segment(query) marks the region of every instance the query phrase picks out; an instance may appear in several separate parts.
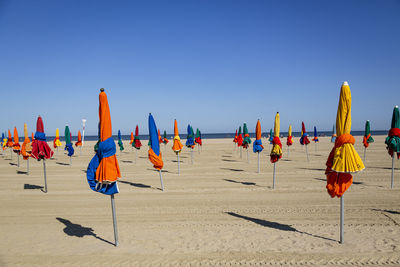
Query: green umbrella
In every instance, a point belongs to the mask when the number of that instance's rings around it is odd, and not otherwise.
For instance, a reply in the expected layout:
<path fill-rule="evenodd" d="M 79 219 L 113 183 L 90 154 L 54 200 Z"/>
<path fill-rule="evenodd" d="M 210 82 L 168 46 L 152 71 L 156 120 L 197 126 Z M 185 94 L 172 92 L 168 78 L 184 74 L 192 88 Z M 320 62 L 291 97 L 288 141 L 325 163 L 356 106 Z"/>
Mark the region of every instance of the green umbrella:
<path fill-rule="evenodd" d="M 367 120 L 365 126 L 365 131 L 363 139 L 364 151 L 364 160 L 365 162 L 366 154 L 366 149 L 369 145 L 369 143 L 375 142 L 371 135 L 370 130 L 370 124 L 369 120 Z"/>
<path fill-rule="evenodd" d="M 391 128 L 389 131 L 388 136 L 385 141 L 385 143 L 387 146 L 388 152 L 392 157 L 392 167 L 391 184 L 391 188 L 393 188 L 394 176 L 394 163 L 395 153 L 397 153 L 397 158 L 399 158 L 400 156 L 400 117 L 399 110 L 398 106 L 395 106 L 392 117 Z"/>
<path fill-rule="evenodd" d="M 247 148 L 250 143 L 251 145 L 251 140 L 249 135 L 246 123 L 244 123 L 243 128 L 244 139 L 243 142 L 244 147 Z"/>
<path fill-rule="evenodd" d="M 74 151 L 71 140 L 71 135 L 68 124 L 65 128 L 65 141 L 66 143 L 65 150 L 69 151 L 68 152 L 68 156 L 70 157 L 70 166 L 71 164 L 71 158 L 74 153 Z"/>

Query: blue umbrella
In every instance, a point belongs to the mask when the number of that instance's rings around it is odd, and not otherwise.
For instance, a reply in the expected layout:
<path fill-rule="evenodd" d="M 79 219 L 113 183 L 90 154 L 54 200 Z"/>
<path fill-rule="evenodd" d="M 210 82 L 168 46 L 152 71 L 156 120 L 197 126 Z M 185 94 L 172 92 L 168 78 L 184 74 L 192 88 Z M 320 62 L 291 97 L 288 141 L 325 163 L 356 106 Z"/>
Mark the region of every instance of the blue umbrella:
<path fill-rule="evenodd" d="M 160 146 L 158 136 L 158 131 L 153 117 L 150 112 L 149 117 L 148 125 L 149 133 L 149 138 L 151 145 L 148 152 L 149 159 L 153 164 L 154 168 L 156 168 L 159 172 L 162 191 L 164 191 L 164 189 L 161 170 L 163 167 L 163 163 L 162 156 L 160 150 Z"/>

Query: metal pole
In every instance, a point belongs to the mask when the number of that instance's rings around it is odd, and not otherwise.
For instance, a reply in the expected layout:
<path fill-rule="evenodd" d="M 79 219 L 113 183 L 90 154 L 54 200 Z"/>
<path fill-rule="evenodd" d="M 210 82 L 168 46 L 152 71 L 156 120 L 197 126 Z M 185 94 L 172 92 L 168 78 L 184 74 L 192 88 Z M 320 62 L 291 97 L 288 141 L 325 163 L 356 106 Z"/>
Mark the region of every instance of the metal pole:
<path fill-rule="evenodd" d="M 315 153 L 317 153 L 317 142 L 315 142 Z"/>
<path fill-rule="evenodd" d="M 365 162 L 366 156 L 366 147 L 364 147 L 364 157 L 363 161 Z"/>
<path fill-rule="evenodd" d="M 164 191 L 164 187 L 163 182 L 161 170 L 159 170 L 160 178 L 161 185 L 162 191 Z"/>
<path fill-rule="evenodd" d="M 27 175 L 29 175 L 29 157 L 27 160 Z"/>
<path fill-rule="evenodd" d="M 258 160 L 258 173 L 260 173 L 260 152 L 257 152 Z"/>
<path fill-rule="evenodd" d="M 17 154 L 18 161 L 16 162 L 18 162 L 17 166 L 19 167 L 20 165 L 19 154 Z"/>
<path fill-rule="evenodd" d="M 392 161 L 392 166 L 391 181 L 391 189 L 393 189 L 394 181 L 394 166 L 395 152 L 393 152 Z"/>
<path fill-rule="evenodd" d="M 248 148 L 246 149 L 247 151 L 247 163 L 249 163 L 249 155 Z"/>
<path fill-rule="evenodd" d="M 12 148 L 10 148 L 10 152 L 11 162 L 13 158 L 12 155 Z"/>
<path fill-rule="evenodd" d="M 193 166 L 193 148 L 191 148 L 191 163 Z"/>
<path fill-rule="evenodd" d="M 135 165 L 137 161 L 137 149 L 135 147 Z"/>
<path fill-rule="evenodd" d="M 240 148 L 240 157 L 242 160 L 242 145 Z"/>
<path fill-rule="evenodd" d="M 275 187 L 275 175 L 276 167 L 276 163 L 274 163 L 273 168 L 273 184 L 272 189 L 276 188 Z"/>
<path fill-rule="evenodd" d="M 56 160 L 58 160 L 58 150 L 59 150 L 57 145 L 56 152 Z"/>
<path fill-rule="evenodd" d="M 72 157 L 70 155 L 69 159 L 70 157 L 70 164 L 68 165 L 72 166 Z"/>
<path fill-rule="evenodd" d="M 309 162 L 309 158 L 307 146 L 306 144 L 305 146 L 307 158 L 308 163 Z"/>
<path fill-rule="evenodd" d="M 113 244 L 117 247 L 119 243 L 118 240 L 118 235 L 117 222 L 116 218 L 115 205 L 114 194 L 112 194 L 111 197 L 111 204 L 112 212 L 113 222 L 114 234 L 115 244 Z"/>
<path fill-rule="evenodd" d="M 288 157 L 289 159 L 290 151 L 290 146 L 288 146 Z"/>
<path fill-rule="evenodd" d="M 177 157 L 178 171 L 178 176 L 180 173 L 180 163 L 179 152 L 177 152 Z"/>
<path fill-rule="evenodd" d="M 82 151 L 82 146 L 80 146 L 80 156 L 82 153 L 81 154 Z"/>
<path fill-rule="evenodd" d="M 43 159 L 43 163 L 44 177 L 44 181 L 45 185 L 44 189 L 44 193 L 47 193 L 47 183 L 46 170 L 45 159 Z"/>
<path fill-rule="evenodd" d="M 344 238 L 344 203 L 343 194 L 340 198 L 340 242 L 342 245 L 344 241 L 343 236 Z"/>

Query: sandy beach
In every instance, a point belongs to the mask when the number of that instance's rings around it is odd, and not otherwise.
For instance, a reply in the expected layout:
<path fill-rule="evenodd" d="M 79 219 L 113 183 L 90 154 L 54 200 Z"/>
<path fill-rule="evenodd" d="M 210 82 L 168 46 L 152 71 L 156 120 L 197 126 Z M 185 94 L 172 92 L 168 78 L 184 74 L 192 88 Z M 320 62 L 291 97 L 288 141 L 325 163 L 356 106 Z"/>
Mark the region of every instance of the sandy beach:
<path fill-rule="evenodd" d="M 249 164 L 245 150 L 241 159 L 238 151 L 234 151 L 232 139 L 206 139 L 201 153 L 194 151 L 194 165 L 191 164 L 189 149 L 184 148 L 181 154 L 180 176 L 177 172 L 176 156 L 171 149 L 171 142 L 165 147 L 161 145 L 164 163 L 163 175 L 165 191 L 161 192 L 159 176 L 147 158 L 147 140 L 142 140 L 143 145 L 135 164 L 135 152 L 128 141 L 124 141 L 125 151 L 117 154 L 122 174 L 119 184 L 120 193 L 115 196 L 120 245 L 114 248 L 110 197 L 91 191 L 87 183 L 85 172 L 92 155 L 94 142 L 85 142 L 81 156 L 77 148 L 70 167 L 68 158 L 61 149 L 57 159 L 47 160 L 48 194 L 43 193 L 40 188 L 44 184 L 42 163 L 30 159 L 30 175 L 26 175 L 26 161 L 21 160 L 19 169 L 15 153 L 11 162 L 9 150 L 3 151 L 0 157 L 0 201 L 1 205 L 0 222 L 0 266 L 112 266 L 146 265 L 165 266 L 232 265 L 312 265 L 316 266 L 337 265 L 375 265 L 400 266 L 400 163 L 396 160 L 394 189 L 390 189 L 391 159 L 385 149 L 384 136 L 374 136 L 375 142 L 368 147 L 365 171 L 354 175 L 354 183 L 344 196 L 345 208 L 345 244 L 339 244 L 339 199 L 333 199 L 326 193 L 325 163 L 332 146 L 329 137 L 321 137 L 316 150 L 313 142 L 308 147 L 310 162 L 296 137 L 289 156 L 285 145 L 283 158 L 276 165 L 276 189 L 272 190 L 272 165 L 269 161 L 270 144 L 263 138 L 265 148 L 261 155 L 261 173 L 257 174 L 257 155 L 249 150 Z M 362 137 L 356 137 L 355 149 L 363 156 Z"/>

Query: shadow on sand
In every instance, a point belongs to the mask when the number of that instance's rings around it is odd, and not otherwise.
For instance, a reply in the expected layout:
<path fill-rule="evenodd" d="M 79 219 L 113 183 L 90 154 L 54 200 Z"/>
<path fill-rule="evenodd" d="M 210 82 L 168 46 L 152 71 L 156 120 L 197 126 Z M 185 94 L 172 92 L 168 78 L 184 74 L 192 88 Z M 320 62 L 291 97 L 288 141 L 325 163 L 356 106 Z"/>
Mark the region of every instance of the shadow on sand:
<path fill-rule="evenodd" d="M 93 229 L 88 227 L 85 227 L 81 225 L 72 223 L 71 221 L 58 217 L 56 219 L 65 225 L 65 229 L 64 227 L 63 232 L 69 236 L 73 236 L 81 238 L 85 236 L 92 236 L 102 241 L 112 245 L 116 245 L 115 244 L 100 237 L 95 234 Z"/>
<path fill-rule="evenodd" d="M 245 185 L 259 186 L 255 183 L 253 182 L 242 182 L 229 179 L 222 179 L 228 182 L 237 183 Z"/>
<path fill-rule="evenodd" d="M 17 172 L 15 173 L 20 174 L 25 174 L 25 175 L 29 173 L 27 171 L 23 171 L 17 170 Z"/>
<path fill-rule="evenodd" d="M 43 186 L 34 185 L 30 184 L 24 184 L 24 189 L 38 189 L 42 190 L 43 188 Z"/>
<path fill-rule="evenodd" d="M 325 182 L 328 180 L 321 178 L 315 178 L 313 179 L 321 181 Z M 353 181 L 353 184 L 358 185 L 362 185 L 365 183 L 361 182 L 357 182 Z"/>
<path fill-rule="evenodd" d="M 70 164 L 69 163 L 57 162 L 56 163 L 56 164 L 64 166 L 70 166 Z"/>
<path fill-rule="evenodd" d="M 153 188 L 149 185 L 139 183 L 135 183 L 127 181 L 118 181 L 121 183 L 130 185 L 134 187 L 143 188 Z"/>
<path fill-rule="evenodd" d="M 243 169 L 239 169 L 227 168 L 221 168 L 219 169 L 232 171 L 236 172 L 240 172 L 245 171 Z"/>
<path fill-rule="evenodd" d="M 232 212 L 225 212 L 226 214 L 239 218 L 247 220 L 262 226 L 279 230 L 284 231 L 288 231 L 295 232 L 303 234 L 322 239 L 337 242 L 337 241 L 332 239 L 316 235 L 301 231 L 299 231 L 295 228 L 289 225 L 260 219 L 245 216 Z"/>

